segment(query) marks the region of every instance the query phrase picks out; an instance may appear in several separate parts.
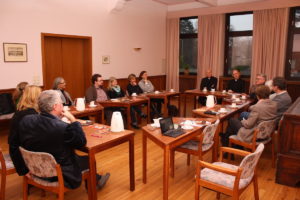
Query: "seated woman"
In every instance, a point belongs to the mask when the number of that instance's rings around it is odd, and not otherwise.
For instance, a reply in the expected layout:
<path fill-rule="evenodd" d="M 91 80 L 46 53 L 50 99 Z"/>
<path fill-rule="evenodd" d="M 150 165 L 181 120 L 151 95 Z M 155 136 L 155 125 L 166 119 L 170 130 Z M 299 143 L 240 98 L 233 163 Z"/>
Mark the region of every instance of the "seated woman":
<path fill-rule="evenodd" d="M 107 94 L 111 99 L 116 98 L 124 97 L 125 95 L 124 91 L 121 89 L 117 82 L 117 80 L 115 77 L 111 77 L 109 80 Z M 142 117 L 146 117 L 146 115 L 142 113 L 142 112 L 138 106 L 131 106 L 130 110 L 131 122 L 131 126 L 136 129 L 139 129 L 139 127 L 137 123 L 137 119 L 135 113 L 139 114 Z"/>
<path fill-rule="evenodd" d="M 269 99 L 270 91 L 269 87 L 268 87 L 264 85 L 259 85 L 255 90 L 256 95 L 258 99 L 258 102 L 254 105 L 249 108 L 250 113 L 247 119 L 239 120 L 235 118 L 230 118 L 226 133 L 222 134 L 221 133 L 223 147 L 224 146 L 228 146 L 229 141 L 229 137 L 232 135 L 237 135 L 241 141 L 247 142 L 251 142 L 251 140 L 253 136 L 253 132 L 260 122 L 264 121 L 273 120 L 276 118 L 277 104 L 271 100 Z"/>
<path fill-rule="evenodd" d="M 65 80 L 61 77 L 57 77 L 57 79 L 56 77 L 53 84 L 53 88 L 51 89 L 58 91 L 59 93 L 64 106 L 70 106 L 74 103 L 73 102 L 68 92 L 66 90 L 65 92 L 66 84 Z"/>
<path fill-rule="evenodd" d="M 136 77 L 134 74 L 130 74 L 128 77 L 129 83 L 127 86 L 127 92 L 130 97 L 133 93 L 136 93 L 138 95 L 142 93 L 143 93 L 143 92 L 139 85 L 137 84 Z"/>
<path fill-rule="evenodd" d="M 26 115 L 38 114 L 38 98 L 41 92 L 41 88 L 37 86 L 32 85 L 30 86 L 25 87 L 23 94 L 17 106 L 17 110 L 14 115 L 12 119 L 11 127 L 10 132 L 8 139 L 9 147 L 9 152 L 12 160 L 16 169 L 17 173 L 21 176 L 25 175 L 29 172 L 26 166 L 21 154 L 19 150 L 20 143 L 20 139 L 19 138 L 21 133 L 20 133 L 18 128 L 21 121 Z"/>
<path fill-rule="evenodd" d="M 151 82 L 151 81 L 148 80 L 147 72 L 146 71 L 142 71 L 139 76 L 139 77 L 140 80 L 138 84 L 140 88 L 141 88 L 144 93 L 154 92 L 154 87 Z M 153 119 L 156 114 L 157 117 L 161 117 L 162 116 L 161 111 L 163 100 L 161 99 L 151 99 L 151 105 L 152 112 L 151 114 Z"/>
<path fill-rule="evenodd" d="M 12 99 L 13 97 L 13 101 L 17 109 L 17 106 L 22 96 L 23 92 L 25 88 L 28 84 L 28 82 L 20 82 L 17 86 L 14 92 L 13 91 Z"/>

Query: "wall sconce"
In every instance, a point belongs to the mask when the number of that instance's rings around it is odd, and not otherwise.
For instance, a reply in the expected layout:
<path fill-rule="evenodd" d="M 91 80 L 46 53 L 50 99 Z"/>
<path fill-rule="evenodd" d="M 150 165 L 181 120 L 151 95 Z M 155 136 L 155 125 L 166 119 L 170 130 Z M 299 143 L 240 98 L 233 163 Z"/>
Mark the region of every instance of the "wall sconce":
<path fill-rule="evenodd" d="M 139 51 L 143 48 L 139 47 L 134 47 L 133 49 L 136 51 Z"/>

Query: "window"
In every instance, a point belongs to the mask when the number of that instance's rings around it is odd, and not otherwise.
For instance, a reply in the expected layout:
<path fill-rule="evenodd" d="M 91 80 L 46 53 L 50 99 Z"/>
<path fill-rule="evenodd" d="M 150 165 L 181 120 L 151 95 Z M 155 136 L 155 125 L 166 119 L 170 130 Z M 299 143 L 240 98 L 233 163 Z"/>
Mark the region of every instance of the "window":
<path fill-rule="evenodd" d="M 180 68 L 179 70 L 181 74 L 187 72 L 185 73 L 196 74 L 197 72 L 197 63 L 198 45 L 198 41 L 197 37 L 198 31 L 198 19 L 197 17 L 194 17 L 190 18 L 184 18 L 180 19 L 180 61 Z"/>
<path fill-rule="evenodd" d="M 252 52 L 252 40 L 253 20 L 253 16 L 252 12 L 246 12 L 248 13 L 243 13 L 227 14 L 226 18 L 225 49 L 225 61 L 224 76 L 231 76 L 232 70 L 234 69 L 238 69 L 241 71 L 241 75 L 246 76 L 250 76 L 251 72 Z"/>
<path fill-rule="evenodd" d="M 290 12 L 290 19 L 288 39 L 287 49 L 286 60 L 286 66 L 285 75 L 287 79 L 294 80 L 300 80 L 300 7 L 295 7 L 297 8 L 292 8 Z"/>

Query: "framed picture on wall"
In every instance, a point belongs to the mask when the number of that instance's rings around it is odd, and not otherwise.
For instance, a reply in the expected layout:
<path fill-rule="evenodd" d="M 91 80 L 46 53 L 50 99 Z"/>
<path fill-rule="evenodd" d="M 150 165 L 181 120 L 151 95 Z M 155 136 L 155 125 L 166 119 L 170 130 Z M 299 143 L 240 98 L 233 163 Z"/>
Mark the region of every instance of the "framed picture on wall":
<path fill-rule="evenodd" d="M 102 56 L 102 64 L 110 64 L 110 56 Z"/>
<path fill-rule="evenodd" d="M 4 62 L 27 62 L 27 44 L 23 43 L 3 43 L 4 58 Z"/>

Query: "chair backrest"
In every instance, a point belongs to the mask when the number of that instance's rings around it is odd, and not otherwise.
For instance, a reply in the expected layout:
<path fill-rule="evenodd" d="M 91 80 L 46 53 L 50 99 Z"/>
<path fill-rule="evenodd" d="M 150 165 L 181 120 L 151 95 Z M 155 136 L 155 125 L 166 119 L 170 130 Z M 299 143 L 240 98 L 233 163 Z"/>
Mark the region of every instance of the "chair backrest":
<path fill-rule="evenodd" d="M 36 176 L 45 178 L 46 177 L 52 177 L 57 176 L 57 174 L 56 167 L 57 163 L 53 156 L 51 154 L 43 152 L 34 152 L 23 149 L 25 148 L 19 147 L 20 150 L 23 158 L 28 169 L 29 169 L 30 173 Z"/>
<path fill-rule="evenodd" d="M 257 139 L 266 139 L 266 138 L 271 136 L 272 132 L 274 132 L 275 128 L 276 128 L 276 124 L 277 120 L 276 119 L 274 120 L 264 121 L 260 123 L 259 124 L 257 128 L 258 132 L 256 138 Z"/>
<path fill-rule="evenodd" d="M 209 125 L 204 128 L 203 133 L 203 142 L 201 143 L 206 144 L 211 144 L 213 141 L 214 136 L 216 131 L 219 124 L 219 120 L 218 120 L 213 124 Z"/>
<path fill-rule="evenodd" d="M 244 158 L 240 164 L 239 168 L 243 168 L 242 175 L 241 173 L 241 178 L 244 179 L 249 177 L 253 175 L 255 168 L 262 153 L 264 149 L 264 144 L 260 143 L 262 144 L 259 144 L 255 152 L 252 153 L 248 155 Z"/>

